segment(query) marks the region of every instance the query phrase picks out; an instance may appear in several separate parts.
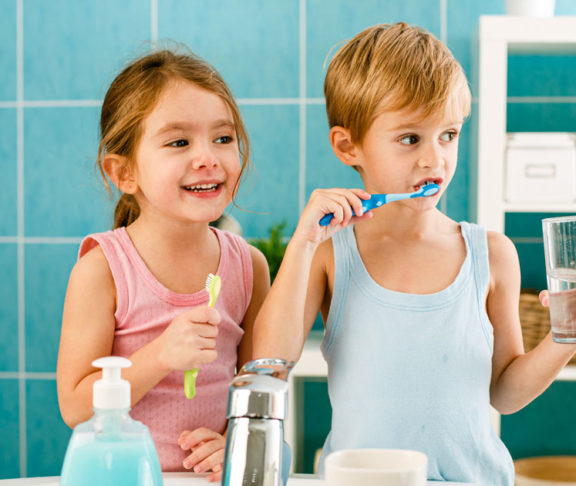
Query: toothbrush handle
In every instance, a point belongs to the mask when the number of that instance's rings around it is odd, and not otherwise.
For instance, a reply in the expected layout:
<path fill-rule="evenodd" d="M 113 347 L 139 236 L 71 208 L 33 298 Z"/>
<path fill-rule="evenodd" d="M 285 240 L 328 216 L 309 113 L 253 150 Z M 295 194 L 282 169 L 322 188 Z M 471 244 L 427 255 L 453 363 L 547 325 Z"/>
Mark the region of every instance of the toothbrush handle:
<path fill-rule="evenodd" d="M 375 199 L 373 196 L 369 199 L 362 201 L 362 208 L 364 213 L 379 206 L 375 201 Z M 319 224 L 321 226 L 325 226 L 329 225 L 334 216 L 333 212 L 326 214 L 320 219 Z M 352 211 L 352 215 L 355 216 L 353 209 Z M 384 196 L 386 195 L 381 195 Z"/>
<path fill-rule="evenodd" d="M 199 370 L 197 367 L 193 369 L 184 371 L 184 389 L 185 395 L 188 399 L 192 399 L 196 393 L 196 389 L 195 385 Z"/>
<path fill-rule="evenodd" d="M 329 225 L 334 216 L 334 214 L 333 213 L 330 213 L 326 214 L 321 218 L 319 222 L 320 226 L 325 226 Z"/>

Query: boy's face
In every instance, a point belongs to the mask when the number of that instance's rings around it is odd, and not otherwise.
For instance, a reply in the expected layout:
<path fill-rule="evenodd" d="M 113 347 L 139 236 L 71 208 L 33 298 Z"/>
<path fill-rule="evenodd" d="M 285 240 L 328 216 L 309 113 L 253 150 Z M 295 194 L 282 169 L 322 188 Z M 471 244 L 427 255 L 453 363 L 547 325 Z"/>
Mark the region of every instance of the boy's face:
<path fill-rule="evenodd" d="M 457 164 L 458 139 L 462 126 L 463 120 L 454 120 L 443 117 L 423 118 L 419 113 L 412 110 L 401 110 L 392 112 L 384 112 L 376 118 L 366 133 L 361 145 L 356 145 L 357 150 L 354 164 L 362 177 L 366 190 L 371 193 L 403 193 L 417 191 L 423 184 L 432 182 L 440 185 L 440 191 L 434 196 L 409 200 L 411 204 L 434 207 L 452 179 Z"/>

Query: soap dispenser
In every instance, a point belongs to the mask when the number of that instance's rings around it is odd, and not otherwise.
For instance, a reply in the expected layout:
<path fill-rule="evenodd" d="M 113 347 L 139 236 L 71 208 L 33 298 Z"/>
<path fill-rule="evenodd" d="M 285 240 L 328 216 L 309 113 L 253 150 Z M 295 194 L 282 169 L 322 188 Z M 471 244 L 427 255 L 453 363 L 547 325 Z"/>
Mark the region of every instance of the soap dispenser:
<path fill-rule="evenodd" d="M 94 414 L 91 419 L 78 425 L 74 430 L 65 455 L 60 482 L 60 486 L 103 486 L 159 486 L 163 484 L 159 460 L 148 427 L 130 417 L 130 382 L 121 379 L 121 369 L 131 366 L 131 362 L 126 358 L 118 357 L 106 357 L 93 361 L 92 366 L 102 368 L 102 378 L 93 384 L 93 400 Z"/>

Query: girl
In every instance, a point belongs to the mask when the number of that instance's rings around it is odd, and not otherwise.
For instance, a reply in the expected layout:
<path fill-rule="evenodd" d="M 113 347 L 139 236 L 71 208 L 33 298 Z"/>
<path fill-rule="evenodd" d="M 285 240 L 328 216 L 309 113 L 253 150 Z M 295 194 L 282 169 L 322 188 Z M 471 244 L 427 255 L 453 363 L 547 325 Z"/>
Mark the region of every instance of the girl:
<path fill-rule="evenodd" d="M 212 471 L 211 480 L 220 478 L 225 441 L 227 389 L 236 369 L 251 358 L 252 323 L 270 285 L 267 262 L 262 254 L 238 236 L 208 226 L 220 216 L 234 197 L 248 162 L 249 144 L 237 105 L 220 75 L 207 63 L 195 56 L 160 50 L 134 61 L 115 78 L 104 99 L 100 121 L 101 137 L 97 165 L 109 191 L 108 178 L 122 194 L 115 211 L 114 231 L 87 236 L 80 246 L 79 259 L 71 273 L 65 301 L 57 370 L 58 398 L 63 419 L 71 428 L 92 416 L 92 385 L 101 376 L 90 364 L 96 358 L 108 355 L 127 356 L 133 365 L 123 373 L 132 388 L 132 416 L 150 427 L 164 472 L 193 468 L 195 472 Z M 223 284 L 215 308 L 209 307 L 205 283 L 209 273 L 220 275 Z M 199 367 L 196 398 L 187 400 L 183 390 L 183 371 Z"/>

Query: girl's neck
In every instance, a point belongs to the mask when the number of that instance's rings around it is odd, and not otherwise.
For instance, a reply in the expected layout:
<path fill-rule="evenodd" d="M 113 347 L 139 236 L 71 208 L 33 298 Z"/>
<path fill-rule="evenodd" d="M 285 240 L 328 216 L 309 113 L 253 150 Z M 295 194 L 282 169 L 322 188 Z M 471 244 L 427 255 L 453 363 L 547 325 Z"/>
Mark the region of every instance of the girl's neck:
<path fill-rule="evenodd" d="M 188 251 L 192 249 L 199 250 L 203 247 L 211 244 L 213 235 L 207 222 L 182 224 L 177 222 L 153 221 L 142 215 L 134 222 L 127 227 L 127 231 L 130 237 L 136 246 L 144 246 L 156 248 L 157 251 L 164 251 L 177 252 L 181 249 Z"/>
<path fill-rule="evenodd" d="M 163 286 L 177 293 L 190 294 L 199 291 L 204 287 L 207 275 L 211 273 L 217 273 L 220 261 L 220 248 L 217 237 L 209 227 L 208 223 L 197 223 L 184 225 L 174 224 L 167 224 L 155 225 L 139 217 L 136 221 L 127 227 L 128 234 L 136 250 L 150 271 Z"/>

